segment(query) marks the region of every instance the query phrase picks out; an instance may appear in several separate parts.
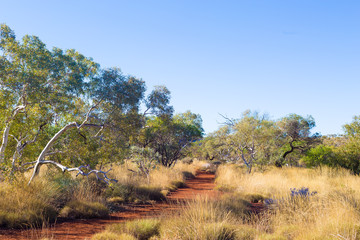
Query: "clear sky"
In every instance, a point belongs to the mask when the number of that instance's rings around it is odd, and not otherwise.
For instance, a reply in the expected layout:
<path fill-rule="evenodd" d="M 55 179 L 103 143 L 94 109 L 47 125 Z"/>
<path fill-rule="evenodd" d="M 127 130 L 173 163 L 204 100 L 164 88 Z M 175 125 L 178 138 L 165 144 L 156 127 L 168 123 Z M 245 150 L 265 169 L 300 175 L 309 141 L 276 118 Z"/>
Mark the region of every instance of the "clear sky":
<path fill-rule="evenodd" d="M 268 113 L 274 120 L 292 113 L 314 116 L 317 126 L 315 130 L 323 134 L 331 134 L 342 133 L 342 125 L 351 122 L 354 115 L 360 115 L 360 1 L 322 0 L 239 0 L 235 1 L 187 0 L 142 0 L 106 0 L 102 1 L 88 0 L 0 0 L 0 23 L 5 23 L 13 29 L 18 37 L 29 34 L 38 36 L 50 48 L 54 46 L 65 49 L 72 48 L 87 56 L 91 57 L 103 67 L 120 67 L 125 74 L 130 74 L 143 79 L 150 90 L 155 85 L 166 85 L 172 93 L 171 103 L 177 112 L 183 112 L 187 110 L 201 114 L 206 132 L 215 131 L 223 120 L 219 113 L 236 119 L 247 109 Z"/>

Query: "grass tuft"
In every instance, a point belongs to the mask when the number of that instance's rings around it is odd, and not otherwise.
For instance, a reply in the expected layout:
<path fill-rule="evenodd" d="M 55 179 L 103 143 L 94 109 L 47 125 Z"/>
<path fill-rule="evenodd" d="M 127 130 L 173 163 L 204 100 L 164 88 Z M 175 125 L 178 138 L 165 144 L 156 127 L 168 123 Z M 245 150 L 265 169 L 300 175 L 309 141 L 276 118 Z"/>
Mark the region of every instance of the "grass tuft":
<path fill-rule="evenodd" d="M 140 240 L 146 240 L 154 236 L 155 236 L 159 235 L 160 221 L 156 219 L 138 219 L 140 220 L 135 220 L 127 222 L 123 224 L 114 224 L 107 227 L 107 230 L 111 232 L 118 233 L 124 233 L 129 234 L 135 237 Z"/>
<path fill-rule="evenodd" d="M 70 201 L 60 212 L 60 217 L 62 217 L 74 219 L 84 219 L 100 217 L 104 217 L 108 215 L 109 214 L 109 210 L 102 204 L 98 202 L 89 202 L 81 201 L 73 200 L 75 201 Z"/>

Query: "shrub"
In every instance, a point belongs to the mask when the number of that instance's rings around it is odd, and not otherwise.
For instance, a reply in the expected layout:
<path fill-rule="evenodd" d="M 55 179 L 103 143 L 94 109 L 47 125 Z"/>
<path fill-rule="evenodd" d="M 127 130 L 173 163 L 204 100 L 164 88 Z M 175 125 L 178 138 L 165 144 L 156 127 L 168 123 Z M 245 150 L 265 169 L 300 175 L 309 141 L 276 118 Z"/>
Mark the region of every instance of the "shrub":
<path fill-rule="evenodd" d="M 104 217 L 108 215 L 109 214 L 109 210 L 102 204 L 98 202 L 92 202 L 76 201 L 77 200 L 69 202 L 60 212 L 59 216 L 68 218 L 77 219 L 81 218 L 88 219 L 86 218 Z"/>

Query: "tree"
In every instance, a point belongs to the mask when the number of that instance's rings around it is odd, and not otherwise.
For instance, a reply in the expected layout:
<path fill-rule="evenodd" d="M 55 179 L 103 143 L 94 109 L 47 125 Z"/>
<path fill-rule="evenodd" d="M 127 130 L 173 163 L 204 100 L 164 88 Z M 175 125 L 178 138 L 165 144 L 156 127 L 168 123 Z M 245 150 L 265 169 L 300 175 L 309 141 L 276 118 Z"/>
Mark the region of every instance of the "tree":
<path fill-rule="evenodd" d="M 307 167 L 315 167 L 324 165 L 331 166 L 336 166 L 336 156 L 334 150 L 332 147 L 321 144 L 307 151 L 305 156 L 303 159 Z"/>
<path fill-rule="evenodd" d="M 170 91 L 164 86 L 155 86 L 154 89 L 149 95 L 145 101 L 145 104 L 147 109 L 145 110 L 143 115 L 150 114 L 157 116 L 172 116 L 174 111 L 173 107 L 168 105 L 170 101 Z"/>
<path fill-rule="evenodd" d="M 135 146 L 131 146 L 131 155 L 132 161 L 137 167 L 138 172 L 142 175 L 147 177 L 148 181 L 150 181 L 150 171 L 156 167 L 156 165 L 159 161 L 160 156 L 153 149 L 149 148 L 143 148 Z"/>
<path fill-rule="evenodd" d="M 9 164 L 9 161 L 12 157 L 12 166 L 15 167 L 15 161 L 22 157 L 25 149 L 29 146 L 34 144 L 42 137 L 38 136 L 52 123 L 59 121 L 62 113 L 72 114 L 75 110 L 74 105 L 78 98 L 85 93 L 86 80 L 96 73 L 98 65 L 89 58 L 87 58 L 74 50 L 68 50 L 64 53 L 61 49 L 55 48 L 48 50 L 43 42 L 35 36 L 25 35 L 21 41 L 17 41 L 14 32 L 6 25 L 2 24 L 0 31 L 0 106 L 2 129 L 2 142 L 0 148 L 0 165 Z M 8 148 L 9 140 L 10 135 L 17 143 Z"/>
<path fill-rule="evenodd" d="M 315 126 L 315 122 L 312 116 L 309 116 L 306 118 L 296 114 L 291 114 L 288 116 L 283 118 L 278 121 L 278 125 L 282 133 L 282 138 L 283 144 L 286 148 L 280 158 L 275 164 L 280 167 L 286 162 L 286 158 L 288 155 L 297 151 L 304 153 L 314 145 L 319 143 L 319 133 L 311 134 L 311 129 Z"/>
<path fill-rule="evenodd" d="M 203 133 L 201 116 L 196 114 L 189 112 L 178 114 L 173 117 L 169 116 L 165 117 L 162 116 L 149 118 L 146 125 L 144 136 L 145 136 L 144 145 L 153 148 L 160 156 L 160 163 L 166 167 L 170 167 L 175 164 L 177 160 L 181 157 L 184 152 L 184 149 L 191 143 L 201 138 Z"/>
<path fill-rule="evenodd" d="M 49 163 L 61 168 L 64 171 L 69 171 L 71 169 L 60 165 L 59 161 L 53 161 L 45 160 L 45 155 L 54 146 L 56 141 L 70 129 L 75 129 L 79 132 L 86 127 L 98 128 L 98 131 L 93 132 L 94 137 L 99 138 L 99 144 L 95 146 L 95 152 L 101 151 L 105 153 L 106 151 L 111 150 L 112 146 L 122 140 L 129 144 L 129 139 L 123 139 L 119 140 L 119 136 L 126 137 L 125 131 L 130 129 L 123 129 L 123 119 L 130 118 L 136 123 L 140 115 L 138 114 L 139 106 L 144 96 L 145 86 L 143 81 L 131 76 L 124 76 L 119 69 L 113 68 L 99 71 L 98 75 L 90 80 L 89 94 L 89 99 L 94 105 L 90 108 L 81 124 L 75 121 L 67 124 L 56 133 L 50 140 L 42 151 L 34 165 L 34 171 L 31 180 L 36 176 L 40 164 L 45 164 Z M 86 139 L 86 132 L 80 135 Z M 70 157 L 75 154 L 76 148 L 71 153 Z M 74 171 L 78 170 L 75 168 L 70 168 Z M 96 169 L 91 171 L 97 173 Z M 79 145 L 74 146 L 78 149 Z M 136 127 L 129 130 L 136 129 Z M 121 146 L 120 143 L 117 147 Z M 89 151 L 88 147 L 86 150 Z"/>
<path fill-rule="evenodd" d="M 226 127 L 222 131 L 220 137 L 225 145 L 229 148 L 228 153 L 229 156 L 235 156 L 234 160 L 236 161 L 241 159 L 247 168 L 249 173 L 251 173 L 253 166 L 267 164 L 272 156 L 274 147 L 273 143 L 277 133 L 274 122 L 268 119 L 266 115 L 262 115 L 262 116 L 255 112 L 245 111 L 240 119 L 227 119 Z"/>

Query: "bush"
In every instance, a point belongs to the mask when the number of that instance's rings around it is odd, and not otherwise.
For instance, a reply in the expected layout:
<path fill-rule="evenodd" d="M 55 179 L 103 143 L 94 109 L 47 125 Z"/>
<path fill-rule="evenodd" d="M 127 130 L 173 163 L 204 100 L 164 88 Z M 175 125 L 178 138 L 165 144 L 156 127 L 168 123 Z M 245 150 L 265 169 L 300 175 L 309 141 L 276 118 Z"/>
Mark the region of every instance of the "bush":
<path fill-rule="evenodd" d="M 75 219 L 83 219 L 100 217 L 104 217 L 108 215 L 109 214 L 109 210 L 102 204 L 98 202 L 73 201 L 70 201 L 60 212 L 60 217 L 63 217 Z"/>

